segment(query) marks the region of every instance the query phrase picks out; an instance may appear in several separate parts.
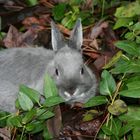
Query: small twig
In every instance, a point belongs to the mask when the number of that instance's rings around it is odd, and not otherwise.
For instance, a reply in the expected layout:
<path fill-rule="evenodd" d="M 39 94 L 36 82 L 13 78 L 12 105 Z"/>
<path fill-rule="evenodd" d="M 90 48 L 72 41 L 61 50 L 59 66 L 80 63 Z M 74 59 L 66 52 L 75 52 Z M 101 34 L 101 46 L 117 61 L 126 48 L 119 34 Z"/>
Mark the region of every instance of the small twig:
<path fill-rule="evenodd" d="M 102 122 L 99 128 L 98 129 L 96 134 L 95 135 L 94 140 L 96 140 L 98 134 L 101 128 L 104 123 L 109 117 L 110 113 L 108 113 Z"/>

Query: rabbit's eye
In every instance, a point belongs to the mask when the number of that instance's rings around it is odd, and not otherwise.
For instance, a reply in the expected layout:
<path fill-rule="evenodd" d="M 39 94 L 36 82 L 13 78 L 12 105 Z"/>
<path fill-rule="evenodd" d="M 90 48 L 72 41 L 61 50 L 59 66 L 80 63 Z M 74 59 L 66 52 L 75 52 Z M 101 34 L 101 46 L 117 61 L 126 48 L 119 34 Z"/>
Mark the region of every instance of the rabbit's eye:
<path fill-rule="evenodd" d="M 55 69 L 55 73 L 58 77 L 59 76 L 59 72 L 57 68 Z"/>
<path fill-rule="evenodd" d="M 83 69 L 82 67 L 80 72 L 82 76 L 84 73 L 84 68 Z"/>

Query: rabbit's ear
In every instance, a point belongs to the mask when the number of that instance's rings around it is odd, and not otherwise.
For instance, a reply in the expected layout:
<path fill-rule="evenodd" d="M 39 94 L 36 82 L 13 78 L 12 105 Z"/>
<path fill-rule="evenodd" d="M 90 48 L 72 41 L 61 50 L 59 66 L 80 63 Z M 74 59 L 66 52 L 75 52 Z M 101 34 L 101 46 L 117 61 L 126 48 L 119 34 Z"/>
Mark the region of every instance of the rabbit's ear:
<path fill-rule="evenodd" d="M 52 20 L 51 22 L 51 37 L 52 47 L 54 51 L 56 51 L 62 47 L 64 46 L 64 37 L 63 36 L 56 26 L 56 25 Z"/>
<path fill-rule="evenodd" d="M 83 41 L 83 35 L 82 28 L 81 19 L 79 18 L 76 22 L 76 23 L 72 31 L 70 38 L 71 41 L 75 44 L 77 49 L 80 50 L 81 50 L 81 48 Z"/>

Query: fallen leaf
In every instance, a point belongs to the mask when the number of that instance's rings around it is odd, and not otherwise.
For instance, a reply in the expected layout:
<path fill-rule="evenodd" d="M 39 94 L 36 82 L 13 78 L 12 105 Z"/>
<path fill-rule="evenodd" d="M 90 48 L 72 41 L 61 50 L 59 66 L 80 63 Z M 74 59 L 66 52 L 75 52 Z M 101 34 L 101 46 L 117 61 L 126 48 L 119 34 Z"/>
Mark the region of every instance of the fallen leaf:
<path fill-rule="evenodd" d="M 33 44 L 33 42 L 37 36 L 37 33 L 30 29 L 28 30 L 24 33 L 19 32 L 15 27 L 11 25 L 7 34 L 3 41 L 5 46 L 5 47 L 9 48 L 16 47 L 27 47 L 29 45 Z"/>

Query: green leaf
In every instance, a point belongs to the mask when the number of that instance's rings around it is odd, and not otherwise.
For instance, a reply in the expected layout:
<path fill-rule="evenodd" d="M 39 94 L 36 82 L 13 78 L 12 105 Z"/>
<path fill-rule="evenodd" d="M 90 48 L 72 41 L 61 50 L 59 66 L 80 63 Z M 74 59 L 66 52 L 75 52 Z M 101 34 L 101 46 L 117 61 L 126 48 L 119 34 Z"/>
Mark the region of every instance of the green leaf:
<path fill-rule="evenodd" d="M 38 119 L 39 120 L 46 120 L 54 116 L 54 115 L 55 114 L 50 111 L 46 111 L 46 112 L 39 116 Z"/>
<path fill-rule="evenodd" d="M 131 131 L 134 127 L 135 126 L 131 123 L 127 124 L 122 127 L 121 128 L 119 134 L 120 137 L 124 136 L 126 134 Z"/>
<path fill-rule="evenodd" d="M 138 56 L 140 55 L 140 49 L 136 43 L 131 41 L 119 41 L 115 42 L 115 45 L 119 48 L 123 50 L 129 54 L 131 55 Z"/>
<path fill-rule="evenodd" d="M 27 114 L 23 117 L 22 122 L 24 124 L 25 124 L 31 121 L 36 114 L 36 109 L 31 109 L 30 111 L 26 113 Z"/>
<path fill-rule="evenodd" d="M 30 123 L 26 124 L 25 128 L 27 132 L 33 131 L 35 129 L 35 125 L 33 123 Z"/>
<path fill-rule="evenodd" d="M 100 113 L 96 110 L 90 110 L 86 112 L 83 117 L 82 121 L 84 122 L 92 120 L 96 118 L 98 117 L 96 116 L 98 116 L 102 113 Z"/>
<path fill-rule="evenodd" d="M 139 121 L 140 123 L 140 107 L 138 106 L 128 106 L 128 110 L 127 113 L 123 114 L 119 116 L 119 119 L 128 123 L 136 121 Z"/>
<path fill-rule="evenodd" d="M 133 32 L 128 32 L 125 34 L 125 38 L 129 40 L 129 41 L 133 41 L 135 38 L 135 36 Z"/>
<path fill-rule="evenodd" d="M 137 15 L 140 15 L 140 10 L 139 12 L 140 6 L 140 5 L 138 1 L 134 2 L 132 2 L 128 4 L 125 6 L 118 7 L 116 11 L 115 16 L 119 18 L 124 18 L 133 17 Z"/>
<path fill-rule="evenodd" d="M 94 20 L 94 18 L 92 18 L 91 13 L 90 11 L 80 11 L 79 15 L 77 16 L 82 19 L 82 25 L 89 26 L 87 25 L 93 24 Z"/>
<path fill-rule="evenodd" d="M 26 130 L 28 127 L 28 131 L 30 127 L 31 130 L 31 128 L 35 128 L 29 133 L 33 134 L 38 133 L 44 129 L 44 122 L 36 121 L 34 122 L 33 122 L 26 126 Z"/>
<path fill-rule="evenodd" d="M 76 18 L 79 18 L 77 17 L 79 16 L 76 17 L 76 15 L 74 19 L 73 20 L 72 15 L 68 15 L 64 18 L 63 19 L 61 22 L 62 24 L 63 25 L 69 29 L 72 29 L 75 24 Z"/>
<path fill-rule="evenodd" d="M 63 98 L 59 96 L 53 96 L 49 97 L 44 101 L 43 106 L 46 107 L 51 107 L 59 104 L 65 102 Z"/>
<path fill-rule="evenodd" d="M 24 111 L 28 111 L 32 109 L 33 107 L 33 103 L 31 99 L 25 94 L 21 92 L 19 92 L 18 96 L 18 100 L 21 107 Z"/>
<path fill-rule="evenodd" d="M 104 104 L 108 102 L 108 99 L 104 96 L 94 96 L 96 97 L 91 97 L 93 98 L 89 99 L 89 101 L 84 104 L 85 109 L 86 108 L 100 105 Z"/>
<path fill-rule="evenodd" d="M 57 96 L 58 95 L 58 91 L 55 83 L 53 79 L 47 74 L 45 75 L 44 88 L 44 94 L 46 98 L 53 96 Z"/>
<path fill-rule="evenodd" d="M 38 0 L 26 0 L 26 2 L 27 2 L 29 6 L 33 6 L 38 4 Z"/>
<path fill-rule="evenodd" d="M 44 127 L 43 134 L 43 136 L 45 140 L 48 140 L 51 139 L 49 140 L 53 139 L 53 138 L 49 132 L 47 127 Z"/>
<path fill-rule="evenodd" d="M 37 108 L 36 116 L 38 117 L 47 111 L 46 109 L 42 108 Z"/>
<path fill-rule="evenodd" d="M 21 92 L 27 95 L 34 103 L 38 103 L 39 104 L 40 97 L 40 93 L 37 91 L 24 85 L 20 85 L 19 90 Z"/>
<path fill-rule="evenodd" d="M 136 36 L 136 43 L 140 44 L 140 36 Z"/>
<path fill-rule="evenodd" d="M 114 103 L 108 106 L 108 111 L 112 114 L 117 116 L 126 112 L 127 110 L 127 106 L 124 101 L 117 99 L 119 100 L 115 100 Z"/>
<path fill-rule="evenodd" d="M 138 86 L 137 89 L 132 89 L 124 90 L 119 92 L 119 95 L 127 97 L 136 98 L 140 98 L 140 88 Z"/>
<path fill-rule="evenodd" d="M 135 62 L 132 60 L 128 60 L 126 61 L 122 61 L 122 63 L 116 63 L 115 69 L 114 67 L 111 71 L 111 72 L 116 74 L 123 73 L 136 73 L 140 72 L 140 63 L 138 59 L 137 63 L 135 60 Z"/>
<path fill-rule="evenodd" d="M 140 125 L 139 127 L 135 127 L 133 130 L 133 140 L 140 140 Z"/>
<path fill-rule="evenodd" d="M 112 130 L 109 126 L 108 127 L 105 123 L 101 128 L 103 132 L 107 135 L 109 135 L 109 136 L 113 134 L 112 131 Z"/>
<path fill-rule="evenodd" d="M 0 127 L 5 127 L 6 125 L 7 118 L 11 115 L 10 114 L 6 112 L 2 111 L 0 111 Z"/>
<path fill-rule="evenodd" d="M 22 127 L 21 120 L 22 119 L 18 116 L 12 116 L 8 118 L 7 121 L 7 126 L 14 127 Z"/>
<path fill-rule="evenodd" d="M 53 15 L 55 20 L 59 21 L 64 17 L 65 13 L 65 12 L 67 5 L 66 3 L 61 3 L 57 5 L 52 9 L 52 13 Z"/>
<path fill-rule="evenodd" d="M 110 136 L 114 139 L 117 139 L 118 140 L 119 134 L 120 129 L 122 124 L 120 120 L 117 118 L 113 119 L 115 118 L 111 118 L 110 120 L 103 125 L 101 129 L 102 129 L 105 134 Z"/>
<path fill-rule="evenodd" d="M 138 21 L 137 23 L 133 25 L 133 30 L 136 31 L 138 30 L 139 32 L 140 28 L 140 23 Z"/>
<path fill-rule="evenodd" d="M 121 58 L 123 54 L 122 55 L 122 51 L 120 51 L 116 53 L 112 58 L 112 59 L 102 68 L 107 69 L 111 67 Z"/>
<path fill-rule="evenodd" d="M 129 90 L 130 89 L 135 89 L 133 90 L 138 89 L 140 88 L 140 80 L 136 81 L 129 82 L 126 84 Z"/>
<path fill-rule="evenodd" d="M 133 19 L 131 18 L 119 18 L 116 22 L 113 28 L 115 30 L 121 27 L 128 27 L 130 23 L 130 21 L 131 23 Z"/>
<path fill-rule="evenodd" d="M 110 73 L 108 71 L 104 70 L 101 75 L 101 79 L 102 78 L 99 86 L 100 90 L 100 93 L 103 95 L 110 95 L 114 93 L 116 89 L 116 84 L 114 79 Z"/>
<path fill-rule="evenodd" d="M 114 119 L 114 118 L 111 119 L 112 125 L 111 123 L 113 130 L 112 128 L 112 132 L 117 138 L 119 135 L 119 133 L 122 126 L 122 122 L 117 118 Z"/>

